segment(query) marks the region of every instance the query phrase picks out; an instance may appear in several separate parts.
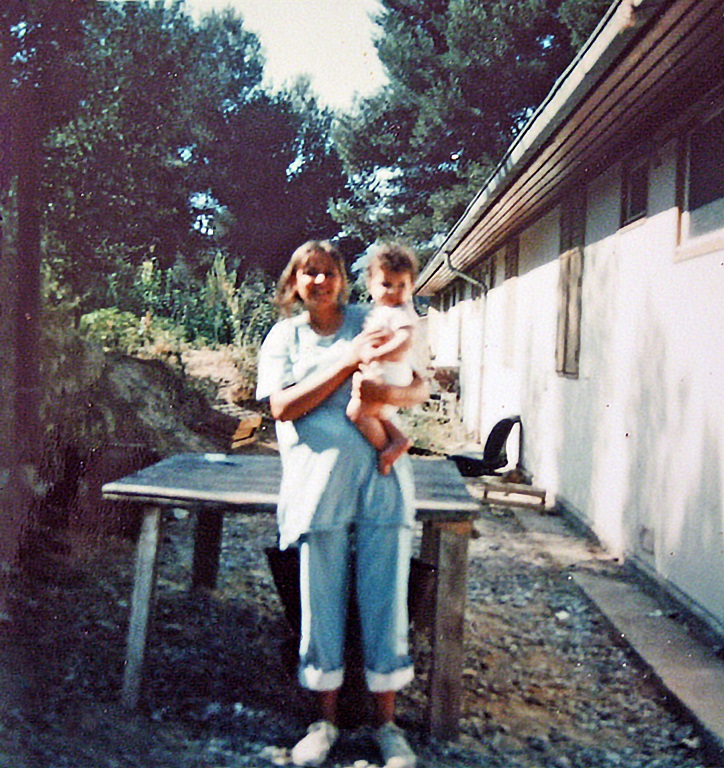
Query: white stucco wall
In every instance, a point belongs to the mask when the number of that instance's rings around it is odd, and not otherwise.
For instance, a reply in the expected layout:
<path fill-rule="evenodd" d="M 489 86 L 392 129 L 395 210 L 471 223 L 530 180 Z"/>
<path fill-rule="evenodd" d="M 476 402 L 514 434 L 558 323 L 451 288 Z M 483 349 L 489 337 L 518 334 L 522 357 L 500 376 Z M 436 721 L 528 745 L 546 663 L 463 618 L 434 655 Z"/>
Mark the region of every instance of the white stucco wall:
<path fill-rule="evenodd" d="M 561 494 L 574 500 L 603 541 L 616 552 L 633 555 L 724 624 L 724 507 L 721 488 L 724 475 L 724 422 L 721 405 L 724 380 L 724 271 L 721 253 L 711 253 L 682 263 L 676 259 L 678 215 L 675 206 L 675 146 L 671 143 L 661 148 L 651 171 L 649 217 L 616 233 L 611 201 L 619 197 L 615 170 L 592 186 L 589 197 L 589 231 L 584 277 L 582 353 L 582 376 L 581 399 L 575 416 L 588 417 L 590 439 L 580 438 L 591 450 L 591 475 L 563 475 Z"/>
<path fill-rule="evenodd" d="M 462 401 L 461 416 L 467 432 L 475 439 L 480 437 L 479 426 L 480 410 L 482 399 L 483 366 L 485 319 L 485 297 L 472 298 L 472 285 L 467 285 L 465 292 L 466 299 L 460 305 L 460 348 L 465 351 L 460 357 L 460 387 L 466 391 L 466 397 Z"/>
<path fill-rule="evenodd" d="M 620 168 L 615 167 L 589 184 L 583 285 L 580 375 L 577 379 L 561 378 L 555 370 L 559 211 L 550 212 L 520 236 L 520 274 L 489 291 L 483 319 L 476 317 L 470 344 L 461 344 L 464 370 L 482 369 L 482 388 L 472 385 L 473 375 L 463 380 L 463 409 L 470 419 L 478 409 L 481 441 L 501 417 L 518 414 L 523 418 L 525 462 L 536 483 L 577 511 L 612 553 L 633 557 L 668 581 L 708 617 L 724 626 L 724 506 L 722 495 L 724 479 L 724 252 L 711 253 L 682 262 L 676 259 L 678 213 L 674 205 L 676 150 L 673 142 L 660 147 L 650 175 L 650 205 L 648 218 L 619 230 Z M 481 325 L 484 330 L 482 348 L 470 346 Z M 456 319 L 468 310 L 461 304 Z"/>
<path fill-rule="evenodd" d="M 461 303 L 457 303 L 446 311 L 439 311 L 431 307 L 428 313 L 429 333 L 431 353 L 436 367 L 457 367 L 460 363 L 460 316 L 462 309 Z"/>

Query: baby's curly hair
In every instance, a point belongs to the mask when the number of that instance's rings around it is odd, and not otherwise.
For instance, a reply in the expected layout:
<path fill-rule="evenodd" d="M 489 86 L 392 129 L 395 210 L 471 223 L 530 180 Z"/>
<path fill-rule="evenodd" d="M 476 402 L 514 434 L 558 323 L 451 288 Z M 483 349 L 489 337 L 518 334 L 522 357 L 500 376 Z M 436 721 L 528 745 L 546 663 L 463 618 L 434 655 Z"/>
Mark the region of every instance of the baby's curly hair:
<path fill-rule="evenodd" d="M 367 276 L 371 276 L 376 270 L 381 269 L 396 274 L 408 272 L 414 281 L 417 277 L 418 267 L 418 258 L 412 249 L 399 243 L 389 242 L 382 242 L 377 244 L 370 249 L 370 259 L 367 266 Z"/>

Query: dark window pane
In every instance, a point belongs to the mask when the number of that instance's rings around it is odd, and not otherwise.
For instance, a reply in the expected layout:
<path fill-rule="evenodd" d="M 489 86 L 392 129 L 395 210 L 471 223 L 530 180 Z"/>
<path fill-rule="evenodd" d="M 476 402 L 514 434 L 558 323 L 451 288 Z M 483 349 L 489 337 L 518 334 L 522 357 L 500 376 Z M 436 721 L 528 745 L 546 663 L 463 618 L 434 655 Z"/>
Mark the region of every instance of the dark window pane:
<path fill-rule="evenodd" d="M 689 210 L 691 211 L 724 197 L 724 113 L 721 113 L 705 124 L 690 136 L 690 169 Z"/>

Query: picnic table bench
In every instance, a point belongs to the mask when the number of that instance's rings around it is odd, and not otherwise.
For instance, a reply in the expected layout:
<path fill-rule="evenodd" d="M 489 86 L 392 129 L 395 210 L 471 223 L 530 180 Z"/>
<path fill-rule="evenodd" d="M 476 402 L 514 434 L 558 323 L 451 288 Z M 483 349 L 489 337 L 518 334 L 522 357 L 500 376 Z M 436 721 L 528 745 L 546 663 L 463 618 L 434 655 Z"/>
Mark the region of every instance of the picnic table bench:
<path fill-rule="evenodd" d="M 105 499 L 143 504 L 143 519 L 137 547 L 121 701 L 127 709 L 135 709 L 140 695 L 144 657 L 153 613 L 165 508 L 182 508 L 197 514 L 191 587 L 212 589 L 216 586 L 224 515 L 275 511 L 281 477 L 281 462 L 278 455 L 239 455 L 191 453 L 173 456 L 120 479 L 103 485 L 102 492 Z M 469 494 L 455 464 L 444 460 L 412 458 L 416 489 L 416 517 L 423 525 L 420 559 L 433 567 L 436 575 L 432 611 L 432 664 L 429 686 L 428 726 L 433 735 L 446 738 L 457 735 L 461 698 L 464 616 L 467 586 L 468 541 L 480 506 Z"/>

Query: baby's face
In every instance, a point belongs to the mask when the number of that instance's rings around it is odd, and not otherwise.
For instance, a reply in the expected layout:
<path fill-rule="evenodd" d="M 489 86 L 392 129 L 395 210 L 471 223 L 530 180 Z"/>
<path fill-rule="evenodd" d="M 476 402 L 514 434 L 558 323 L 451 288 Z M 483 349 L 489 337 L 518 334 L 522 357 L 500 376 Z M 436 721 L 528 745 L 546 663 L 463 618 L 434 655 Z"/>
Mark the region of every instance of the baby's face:
<path fill-rule="evenodd" d="M 377 267 L 368 279 L 368 290 L 374 302 L 381 305 L 393 307 L 403 305 L 411 298 L 414 287 L 411 274 L 407 272 L 393 272 Z"/>

